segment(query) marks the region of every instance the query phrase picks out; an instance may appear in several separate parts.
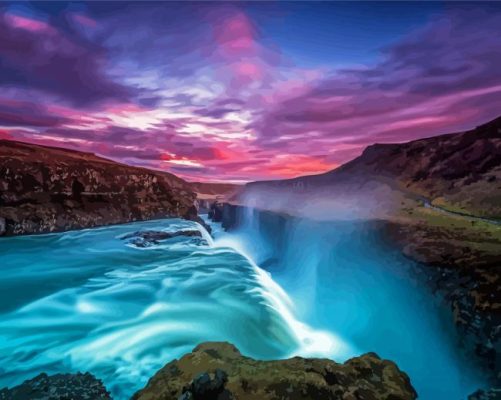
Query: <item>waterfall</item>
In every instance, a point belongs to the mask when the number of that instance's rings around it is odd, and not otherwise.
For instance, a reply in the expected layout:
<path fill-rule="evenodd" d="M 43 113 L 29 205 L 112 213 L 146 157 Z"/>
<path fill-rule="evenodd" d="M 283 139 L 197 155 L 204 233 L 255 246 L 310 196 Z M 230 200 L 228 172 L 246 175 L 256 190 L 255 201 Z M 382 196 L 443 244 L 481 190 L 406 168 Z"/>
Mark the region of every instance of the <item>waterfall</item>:
<path fill-rule="evenodd" d="M 329 357 L 339 360 L 344 360 L 357 353 L 351 346 L 338 336 L 329 332 L 315 329 L 298 320 L 295 314 L 295 307 L 294 303 L 281 286 L 273 280 L 271 274 L 258 266 L 249 253 L 238 236 L 225 234 L 219 230 L 215 229 L 218 234 L 213 242 L 212 247 L 222 249 L 231 249 L 245 258 L 253 268 L 256 279 L 259 283 L 254 290 L 258 291 L 267 301 L 274 311 L 278 313 L 285 322 L 296 339 L 298 344 L 297 348 L 292 351 L 288 356 L 321 357 Z M 259 227 L 256 210 L 252 208 L 244 209 L 243 227 L 247 234 L 258 235 Z"/>
<path fill-rule="evenodd" d="M 228 232 L 218 232 L 215 236 L 215 246 L 228 246 L 246 257 L 255 269 L 262 286 L 275 297 L 269 300 L 286 321 L 300 343 L 295 354 L 330 357 L 339 362 L 349 357 L 372 351 L 382 357 L 395 361 L 410 377 L 421 398 L 433 400 L 437 398 L 462 398 L 484 384 L 482 375 L 460 350 L 450 314 L 445 319 L 443 308 L 426 288 L 411 278 L 414 265 L 399 253 L 382 245 L 378 238 L 377 226 L 364 221 L 313 221 L 306 218 L 290 217 L 242 206 L 237 219 L 240 223 Z"/>

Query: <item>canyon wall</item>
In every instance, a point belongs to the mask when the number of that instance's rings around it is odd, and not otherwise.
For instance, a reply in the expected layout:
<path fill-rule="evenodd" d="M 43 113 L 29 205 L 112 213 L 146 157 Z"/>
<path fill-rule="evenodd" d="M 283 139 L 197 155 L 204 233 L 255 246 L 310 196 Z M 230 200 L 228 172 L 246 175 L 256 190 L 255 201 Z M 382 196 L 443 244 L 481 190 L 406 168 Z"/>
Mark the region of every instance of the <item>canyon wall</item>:
<path fill-rule="evenodd" d="M 195 194 L 187 182 L 171 174 L 125 165 L 90 154 L 66 149 L 41 146 L 12 141 L 0 140 L 0 234 L 13 235 L 54 232 L 151 219 L 170 217 L 180 217 L 195 220 L 199 220 L 195 204 Z"/>

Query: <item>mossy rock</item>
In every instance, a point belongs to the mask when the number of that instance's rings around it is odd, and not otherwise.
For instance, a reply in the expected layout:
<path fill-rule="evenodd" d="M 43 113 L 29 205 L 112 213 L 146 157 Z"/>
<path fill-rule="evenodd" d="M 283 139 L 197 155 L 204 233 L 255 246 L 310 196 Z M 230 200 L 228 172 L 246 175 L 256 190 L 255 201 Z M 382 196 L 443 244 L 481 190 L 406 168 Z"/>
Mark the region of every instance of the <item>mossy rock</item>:
<path fill-rule="evenodd" d="M 351 359 L 342 364 L 326 359 L 308 359 L 297 357 L 285 360 L 269 361 L 259 361 L 242 355 L 234 345 L 222 342 L 207 342 L 198 346 L 190 353 L 177 360 L 172 361 L 156 373 L 144 388 L 133 396 L 133 400 L 177 400 L 193 385 L 193 381 L 206 374 L 213 376 L 219 371 L 224 371 L 227 378 L 225 388 L 226 395 L 231 394 L 231 398 L 244 400 L 295 399 L 392 400 L 416 399 L 417 395 L 410 382 L 409 377 L 392 362 L 380 359 L 376 354 L 370 353 Z M 206 398 L 195 395 L 187 398 Z"/>

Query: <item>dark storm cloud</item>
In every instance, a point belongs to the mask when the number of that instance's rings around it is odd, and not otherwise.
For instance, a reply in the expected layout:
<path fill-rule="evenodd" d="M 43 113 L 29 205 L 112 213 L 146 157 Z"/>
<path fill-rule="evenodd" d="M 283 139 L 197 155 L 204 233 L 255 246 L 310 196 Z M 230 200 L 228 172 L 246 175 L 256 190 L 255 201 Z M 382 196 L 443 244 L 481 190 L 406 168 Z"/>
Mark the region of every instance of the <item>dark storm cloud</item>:
<path fill-rule="evenodd" d="M 50 127 L 57 126 L 68 121 L 66 118 L 51 114 L 43 106 L 28 102 L 0 98 L 0 125 L 5 126 L 16 126 L 39 127 Z"/>

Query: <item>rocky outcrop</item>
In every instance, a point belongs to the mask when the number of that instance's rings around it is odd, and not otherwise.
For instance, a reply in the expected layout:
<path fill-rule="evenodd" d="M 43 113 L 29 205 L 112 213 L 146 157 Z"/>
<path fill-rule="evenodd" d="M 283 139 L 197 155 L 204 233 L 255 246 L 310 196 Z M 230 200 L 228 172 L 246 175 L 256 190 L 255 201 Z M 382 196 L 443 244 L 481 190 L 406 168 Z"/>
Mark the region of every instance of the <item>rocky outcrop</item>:
<path fill-rule="evenodd" d="M 269 361 L 259 361 L 244 356 L 231 344 L 210 342 L 199 345 L 191 353 L 169 363 L 155 374 L 144 388 L 133 396 L 133 400 L 144 400 L 233 399 L 247 400 L 286 399 L 342 399 L 346 400 L 379 399 L 405 400 L 416 399 L 417 395 L 408 378 L 393 362 L 381 359 L 373 352 L 352 359 L 342 364 L 326 359 L 307 359 L 296 357 L 287 360 Z"/>
<path fill-rule="evenodd" d="M 110 394 L 103 385 L 102 382 L 89 373 L 64 374 L 60 374 L 49 376 L 43 373 L 36 377 L 10 389 L 5 388 L 0 390 L 0 400 L 107 400 L 111 399 Z"/>
<path fill-rule="evenodd" d="M 479 390 L 468 396 L 468 400 L 501 400 L 501 389 L 492 389 L 488 390 Z"/>
<path fill-rule="evenodd" d="M 222 222 L 223 214 L 223 210 L 224 204 L 222 204 L 218 202 L 213 202 L 210 206 L 208 213 L 208 217 L 214 222 Z"/>
<path fill-rule="evenodd" d="M 223 371 L 217 368 L 214 373 L 215 374 L 203 373 L 192 380 L 190 384 L 182 388 L 183 393 L 178 400 L 231 400 L 235 399 L 232 393 L 227 389 L 225 387 L 228 380 L 228 375 Z"/>
<path fill-rule="evenodd" d="M 52 232 L 166 217 L 179 217 L 195 220 L 199 220 L 194 202 L 195 195 L 188 183 L 171 174 L 134 167 L 114 162 L 89 153 L 4 140 L 0 140 L 0 231 L 7 235 L 13 235 Z"/>

